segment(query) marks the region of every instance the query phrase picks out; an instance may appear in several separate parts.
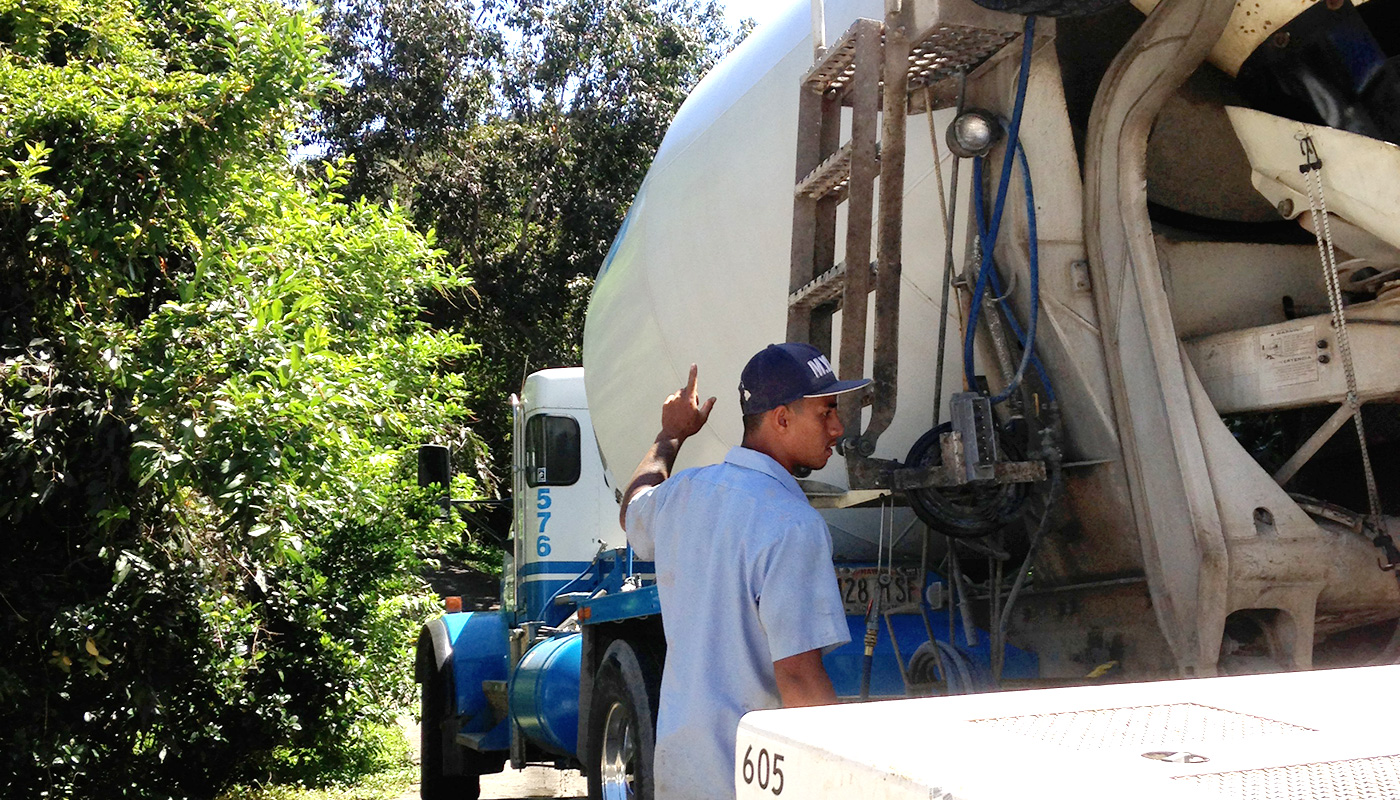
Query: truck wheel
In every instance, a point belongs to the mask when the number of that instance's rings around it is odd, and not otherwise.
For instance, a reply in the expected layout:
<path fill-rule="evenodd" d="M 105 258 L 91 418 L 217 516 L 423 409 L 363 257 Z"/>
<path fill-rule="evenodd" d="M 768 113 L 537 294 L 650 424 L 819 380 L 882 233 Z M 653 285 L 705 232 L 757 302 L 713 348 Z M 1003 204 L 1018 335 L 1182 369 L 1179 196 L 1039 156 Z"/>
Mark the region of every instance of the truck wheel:
<path fill-rule="evenodd" d="M 421 696 L 420 753 L 420 797 L 424 800 L 477 800 L 480 793 L 480 780 L 478 774 L 444 774 L 444 768 L 450 748 L 458 748 L 455 739 L 455 731 L 448 730 L 444 723 L 448 716 L 450 695 L 449 681 L 444 671 L 451 668 L 449 662 L 443 670 L 434 669 L 422 683 Z"/>
<path fill-rule="evenodd" d="M 619 640 L 613 642 L 606 651 L 594 681 L 588 737 L 589 795 L 592 800 L 653 800 L 655 726 L 659 695 L 660 671 L 651 657 L 634 649 L 629 643 Z"/>

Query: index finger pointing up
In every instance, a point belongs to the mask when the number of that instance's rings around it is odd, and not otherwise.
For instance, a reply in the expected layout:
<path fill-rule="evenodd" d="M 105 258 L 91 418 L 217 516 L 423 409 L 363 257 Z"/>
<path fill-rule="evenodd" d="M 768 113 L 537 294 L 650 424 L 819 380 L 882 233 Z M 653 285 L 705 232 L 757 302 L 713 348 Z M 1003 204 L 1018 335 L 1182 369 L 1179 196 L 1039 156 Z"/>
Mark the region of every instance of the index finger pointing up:
<path fill-rule="evenodd" d="M 685 391 L 689 395 L 694 396 L 696 392 L 697 384 L 698 366 L 694 362 L 690 366 L 688 382 Z"/>

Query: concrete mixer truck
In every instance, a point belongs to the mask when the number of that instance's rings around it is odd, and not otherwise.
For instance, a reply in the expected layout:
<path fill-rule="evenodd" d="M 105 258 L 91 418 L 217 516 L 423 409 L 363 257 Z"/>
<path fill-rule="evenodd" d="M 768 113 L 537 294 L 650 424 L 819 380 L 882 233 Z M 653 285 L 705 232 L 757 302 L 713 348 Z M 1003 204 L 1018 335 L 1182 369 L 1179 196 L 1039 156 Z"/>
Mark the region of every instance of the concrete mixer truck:
<path fill-rule="evenodd" d="M 803 0 L 746 40 L 703 80 L 679 111 L 597 277 L 584 329 L 583 368 L 532 374 L 515 405 L 514 519 L 499 611 L 450 613 L 423 628 L 416 671 L 423 688 L 423 796 L 470 797 L 481 773 L 535 762 L 584 768 L 594 797 L 649 796 L 652 735 L 664 646 L 660 610 L 648 565 L 633 557 L 616 522 L 617 492 L 659 428 L 659 405 L 696 363 L 719 401 L 707 428 L 689 440 L 676 468 L 714 462 L 742 436 L 734 384 L 747 357 L 772 341 L 807 341 L 829 354 L 843 376 L 872 375 L 873 390 L 840 406 L 847 436 L 827 466 L 800 481 L 831 529 L 836 572 L 856 643 L 875 630 L 868 695 L 957 694 L 1011 687 L 1182 678 L 1391 661 L 1400 654 L 1396 484 L 1400 447 L 1400 3 L 1395 0 L 1135 0 L 1136 6 L 1089 0 Z M 857 643 L 826 657 L 839 694 L 856 698 L 866 656 Z"/>

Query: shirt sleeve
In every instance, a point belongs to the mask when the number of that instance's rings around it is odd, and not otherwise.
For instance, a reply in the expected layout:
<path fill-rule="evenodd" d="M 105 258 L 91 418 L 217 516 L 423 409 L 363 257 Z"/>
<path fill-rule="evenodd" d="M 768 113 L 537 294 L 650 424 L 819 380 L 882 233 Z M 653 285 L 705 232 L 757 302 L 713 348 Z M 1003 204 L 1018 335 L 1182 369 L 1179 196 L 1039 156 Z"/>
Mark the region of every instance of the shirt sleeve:
<path fill-rule="evenodd" d="M 795 521 L 767 551 L 762 564 L 760 592 L 758 603 L 759 616 L 767 636 L 773 661 L 817 649 L 828 650 L 850 641 L 850 634 L 834 572 L 829 531 L 819 518 Z"/>
<path fill-rule="evenodd" d="M 658 486 L 651 486 L 641 491 L 632 498 L 628 505 L 626 513 L 626 537 L 636 556 L 646 561 L 653 561 L 655 557 L 655 545 L 654 524 L 658 503 Z"/>

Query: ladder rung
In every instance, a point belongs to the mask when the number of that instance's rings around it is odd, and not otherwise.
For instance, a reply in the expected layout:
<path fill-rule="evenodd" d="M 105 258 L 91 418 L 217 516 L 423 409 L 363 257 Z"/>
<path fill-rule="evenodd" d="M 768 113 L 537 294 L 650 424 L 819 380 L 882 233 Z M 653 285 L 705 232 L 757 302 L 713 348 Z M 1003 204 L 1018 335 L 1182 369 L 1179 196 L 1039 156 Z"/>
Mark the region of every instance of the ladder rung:
<path fill-rule="evenodd" d="M 953 75 L 960 69 L 970 70 L 983 62 L 1019 35 L 1018 33 L 959 25 L 938 25 L 923 40 L 912 47 L 909 56 L 908 87 L 910 91 L 933 85 Z"/>
<path fill-rule="evenodd" d="M 796 185 L 794 192 L 796 196 L 809 196 L 816 200 L 830 195 L 834 195 L 838 201 L 843 200 L 848 189 L 851 173 L 853 143 L 849 142 L 826 159 Z M 877 143 L 875 155 L 876 168 L 878 169 L 880 157 L 880 149 Z"/>
<path fill-rule="evenodd" d="M 789 303 L 790 308 L 814 308 L 841 297 L 844 287 L 845 264 L 841 262 L 790 294 Z"/>
<path fill-rule="evenodd" d="M 796 185 L 795 194 L 799 196 L 808 196 L 818 199 L 834 193 L 840 200 L 849 186 L 853 145 L 849 142 L 825 160 Z"/>
<path fill-rule="evenodd" d="M 848 86 L 855 72 L 854 64 L 857 38 L 862 28 L 866 26 L 883 27 L 877 20 L 857 20 L 808 72 L 803 81 L 803 87 L 822 95 L 831 90 L 840 90 Z"/>
<path fill-rule="evenodd" d="M 843 262 L 820 275 L 789 295 L 789 308 L 813 309 L 831 302 L 838 302 L 843 298 L 845 283 L 845 266 Z M 875 286 L 873 278 L 879 271 L 873 262 L 870 266 L 872 278 L 869 289 L 874 292 Z"/>

